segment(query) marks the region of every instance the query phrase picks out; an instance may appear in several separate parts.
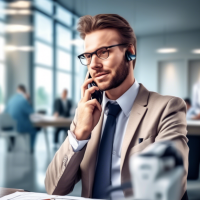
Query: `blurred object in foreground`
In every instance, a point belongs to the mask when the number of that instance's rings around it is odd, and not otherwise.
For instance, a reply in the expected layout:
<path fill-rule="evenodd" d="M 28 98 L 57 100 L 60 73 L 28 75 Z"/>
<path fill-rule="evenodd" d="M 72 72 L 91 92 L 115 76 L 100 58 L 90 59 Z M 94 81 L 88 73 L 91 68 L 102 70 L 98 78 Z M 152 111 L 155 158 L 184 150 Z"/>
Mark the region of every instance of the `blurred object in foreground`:
<path fill-rule="evenodd" d="M 158 142 L 151 145 L 145 149 L 142 153 L 134 155 L 130 158 L 130 162 L 129 165 L 131 174 L 134 193 L 134 199 L 163 200 L 181 200 L 181 183 L 183 176 L 183 161 L 176 149 L 171 142 L 165 141 L 167 142 Z"/>

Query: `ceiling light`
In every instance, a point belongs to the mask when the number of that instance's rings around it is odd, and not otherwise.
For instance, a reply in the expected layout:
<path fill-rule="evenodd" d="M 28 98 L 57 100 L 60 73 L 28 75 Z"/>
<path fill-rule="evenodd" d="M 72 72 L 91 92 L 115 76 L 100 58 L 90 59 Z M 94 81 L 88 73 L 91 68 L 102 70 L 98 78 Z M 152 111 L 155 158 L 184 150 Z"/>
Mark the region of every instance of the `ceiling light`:
<path fill-rule="evenodd" d="M 29 1 L 16 1 L 18 2 L 9 3 L 8 5 L 9 7 L 22 8 L 29 8 L 31 6 L 31 2 Z"/>
<path fill-rule="evenodd" d="M 25 9 L 19 9 L 21 10 L 15 9 L 2 9 L 4 10 L 0 10 L 1 13 L 11 15 L 18 15 L 16 14 L 21 15 L 25 15 L 32 14 L 31 10 Z"/>
<path fill-rule="evenodd" d="M 200 49 L 196 49 L 192 50 L 192 53 L 196 54 L 200 54 Z"/>
<path fill-rule="evenodd" d="M 162 54 L 167 53 L 173 53 L 177 52 L 177 49 L 175 48 L 160 48 L 159 50 L 158 48 L 156 52 L 159 53 L 164 53 Z"/>
<path fill-rule="evenodd" d="M 7 45 L 5 48 L 6 51 L 32 51 L 35 49 L 31 46 L 23 46 L 19 47 L 10 45 Z"/>
<path fill-rule="evenodd" d="M 8 32 L 23 32 L 32 31 L 33 27 L 32 29 L 32 26 L 24 25 L 6 25 L 5 30 Z"/>

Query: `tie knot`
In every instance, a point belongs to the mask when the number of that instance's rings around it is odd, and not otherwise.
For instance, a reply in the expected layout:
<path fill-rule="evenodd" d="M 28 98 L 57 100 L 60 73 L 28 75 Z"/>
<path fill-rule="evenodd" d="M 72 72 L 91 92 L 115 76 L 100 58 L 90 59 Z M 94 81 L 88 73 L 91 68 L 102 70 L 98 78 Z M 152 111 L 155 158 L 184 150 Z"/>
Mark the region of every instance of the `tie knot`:
<path fill-rule="evenodd" d="M 111 115 L 115 117 L 118 115 L 121 110 L 121 107 L 117 104 L 113 104 L 109 102 L 108 107 L 108 111 L 109 109 L 108 114 L 109 115 Z"/>

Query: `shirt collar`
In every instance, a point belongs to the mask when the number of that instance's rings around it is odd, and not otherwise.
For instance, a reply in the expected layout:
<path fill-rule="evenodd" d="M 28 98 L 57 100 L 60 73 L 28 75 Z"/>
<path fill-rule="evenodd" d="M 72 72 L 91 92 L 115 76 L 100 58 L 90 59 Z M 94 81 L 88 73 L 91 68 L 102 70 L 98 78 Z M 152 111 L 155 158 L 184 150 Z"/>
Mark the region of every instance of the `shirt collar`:
<path fill-rule="evenodd" d="M 138 93 L 139 89 L 140 86 L 136 80 L 136 78 L 132 86 L 121 96 L 116 100 L 111 100 L 106 97 L 105 93 L 104 91 L 103 96 L 102 107 L 104 111 L 105 109 L 105 107 L 108 101 L 112 102 L 110 103 L 115 103 L 117 102 L 120 106 L 123 112 L 126 116 L 127 117 L 129 117 L 130 113 L 131 110 L 136 97 Z"/>

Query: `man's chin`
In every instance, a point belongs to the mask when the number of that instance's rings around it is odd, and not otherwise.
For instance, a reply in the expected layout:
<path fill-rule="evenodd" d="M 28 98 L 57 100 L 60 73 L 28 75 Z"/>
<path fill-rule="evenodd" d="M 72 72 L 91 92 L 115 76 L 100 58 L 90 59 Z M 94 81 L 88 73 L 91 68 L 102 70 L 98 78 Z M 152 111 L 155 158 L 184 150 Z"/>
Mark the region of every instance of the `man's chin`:
<path fill-rule="evenodd" d="M 99 82 L 98 87 L 101 91 L 105 91 L 109 89 L 109 85 L 104 83 L 102 83 L 104 84 L 100 83 Z"/>

